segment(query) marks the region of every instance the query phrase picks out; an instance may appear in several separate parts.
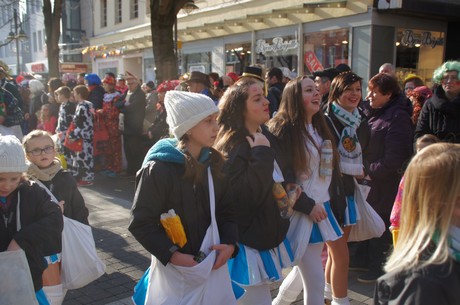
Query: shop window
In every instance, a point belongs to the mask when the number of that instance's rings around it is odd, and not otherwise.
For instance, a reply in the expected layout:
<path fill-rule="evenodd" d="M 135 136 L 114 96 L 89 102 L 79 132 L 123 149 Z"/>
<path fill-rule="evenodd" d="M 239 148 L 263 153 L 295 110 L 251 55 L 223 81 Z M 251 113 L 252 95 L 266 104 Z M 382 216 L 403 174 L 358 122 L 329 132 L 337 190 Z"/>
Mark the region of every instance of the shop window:
<path fill-rule="evenodd" d="M 349 65 L 349 29 L 341 29 L 339 30 L 318 32 L 306 34 L 304 44 L 304 70 L 305 74 L 311 74 L 316 71 L 334 67 L 342 63 Z"/>
<path fill-rule="evenodd" d="M 298 58 L 297 54 L 299 46 L 299 42 L 296 36 L 285 36 L 283 37 L 277 37 L 257 39 L 255 47 L 256 57 L 256 64 L 257 64 L 265 69 L 269 69 L 273 67 L 287 67 L 290 69 L 296 69 Z"/>
<path fill-rule="evenodd" d="M 440 66 L 443 62 L 445 39 L 445 32 L 440 32 L 401 28 L 397 30 L 396 51 L 396 75 L 401 84 L 408 74 L 415 74 L 422 78 L 428 87 L 432 85 L 432 76 L 435 69 Z"/>
<path fill-rule="evenodd" d="M 229 44 L 225 45 L 225 53 L 226 69 L 226 73 L 230 72 L 234 72 L 241 75 L 245 66 L 249 66 L 251 63 L 251 42 L 247 42 L 243 43 Z"/>
<path fill-rule="evenodd" d="M 211 52 L 204 52 L 200 53 L 196 53 L 188 54 L 183 55 L 183 61 L 184 61 L 183 65 L 185 68 L 185 72 L 199 71 L 203 73 L 209 73 L 211 69 L 210 70 L 211 61 L 212 63 L 211 56 Z"/>

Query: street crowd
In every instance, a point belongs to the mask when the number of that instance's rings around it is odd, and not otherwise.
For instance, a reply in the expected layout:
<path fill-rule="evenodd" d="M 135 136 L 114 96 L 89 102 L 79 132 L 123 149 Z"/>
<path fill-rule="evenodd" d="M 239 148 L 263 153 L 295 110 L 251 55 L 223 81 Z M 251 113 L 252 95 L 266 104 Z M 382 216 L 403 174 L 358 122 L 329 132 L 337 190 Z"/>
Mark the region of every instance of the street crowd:
<path fill-rule="evenodd" d="M 78 188 L 95 184 L 95 171 L 113 178 L 135 176 L 135 191 L 128 229 L 142 246 L 152 254 L 151 264 L 134 289 L 134 304 L 238 304 L 243 305 L 292 304 L 303 290 L 304 304 L 348 304 L 348 270 L 361 270 L 358 281 L 375 285 L 374 304 L 460 304 L 460 61 L 447 61 L 434 71 L 431 88 L 418 76 L 410 73 L 400 85 L 392 64 L 384 63 L 367 84 L 345 64 L 301 76 L 285 67 L 264 70 L 256 66 L 245 67 L 241 75 L 231 72 L 221 76 L 194 71 L 156 85 L 153 81 L 143 82 L 134 74 L 99 76 L 93 73 L 50 79 L 46 84 L 32 75 L 22 74 L 13 79 L 4 66 L 0 68 L 0 204 L 4 222 L 0 226 L 0 252 L 24 250 L 36 300 L 41 304 L 61 304 L 67 289 L 72 289 L 63 278 L 64 251 L 63 222 L 69 219 L 88 226 L 88 210 Z M 270 283 L 283 281 L 275 300 L 270 296 Z M 291 267 L 292 271 L 283 280 L 282 269 Z"/>

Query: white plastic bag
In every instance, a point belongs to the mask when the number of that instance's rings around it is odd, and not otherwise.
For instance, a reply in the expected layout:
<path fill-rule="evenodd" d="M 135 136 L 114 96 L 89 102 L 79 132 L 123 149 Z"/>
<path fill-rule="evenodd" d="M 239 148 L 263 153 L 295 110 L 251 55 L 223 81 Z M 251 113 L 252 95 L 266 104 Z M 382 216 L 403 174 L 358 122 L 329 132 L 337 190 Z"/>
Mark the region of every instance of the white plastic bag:
<path fill-rule="evenodd" d="M 90 226 L 81 223 L 64 216 L 64 227 L 62 235 L 62 240 L 61 277 L 62 283 L 65 289 L 77 289 L 86 285 L 95 280 L 105 273 L 105 264 L 98 258 L 96 250 L 93 235 Z"/>
<path fill-rule="evenodd" d="M 19 250 L 17 251 L 10 251 L 0 252 L 0 274 L 4 276 L 0 276 L 0 304 L 25 304 L 38 305 L 30 272 L 28 263 L 25 254 L 23 250 Z"/>
<path fill-rule="evenodd" d="M 358 214 L 360 218 L 356 224 L 352 226 L 350 234 L 348 241 L 351 242 L 361 241 L 379 237 L 384 233 L 385 229 L 385 224 L 381 217 L 377 213 L 370 205 L 365 198 L 367 197 L 367 193 L 365 196 L 363 193 L 362 186 L 357 183 L 356 179 L 354 179 L 355 185 L 355 191 L 354 195 Z"/>

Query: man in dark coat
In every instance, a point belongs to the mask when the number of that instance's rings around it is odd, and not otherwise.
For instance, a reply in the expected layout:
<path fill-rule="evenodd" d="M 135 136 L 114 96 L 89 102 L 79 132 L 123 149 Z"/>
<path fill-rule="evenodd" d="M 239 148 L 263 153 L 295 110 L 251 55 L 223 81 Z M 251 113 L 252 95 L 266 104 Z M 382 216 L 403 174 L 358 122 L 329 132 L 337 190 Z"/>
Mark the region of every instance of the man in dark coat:
<path fill-rule="evenodd" d="M 329 68 L 322 71 L 318 71 L 313 73 L 315 85 L 322 97 L 321 103 L 320 106 L 322 111 L 325 112 L 327 108 L 329 92 L 330 90 L 331 84 L 333 80 L 339 73 L 339 71 L 334 68 Z"/>
<path fill-rule="evenodd" d="M 268 92 L 267 98 L 270 102 L 269 106 L 270 116 L 271 118 L 276 111 L 277 111 L 281 102 L 282 95 L 285 85 L 283 82 L 283 74 L 282 70 L 276 67 L 273 67 L 267 72 L 266 77 L 266 81 L 269 87 Z"/>
<path fill-rule="evenodd" d="M 116 106 L 124 116 L 124 127 L 122 131 L 123 135 L 123 146 L 127 161 L 126 176 L 133 176 L 141 167 L 144 156 L 142 130 L 143 132 L 143 123 L 145 115 L 145 110 L 146 102 L 145 95 L 141 88 L 137 78 L 129 72 L 127 72 L 128 77 L 126 77 L 128 87 L 128 91 L 120 99 Z"/>

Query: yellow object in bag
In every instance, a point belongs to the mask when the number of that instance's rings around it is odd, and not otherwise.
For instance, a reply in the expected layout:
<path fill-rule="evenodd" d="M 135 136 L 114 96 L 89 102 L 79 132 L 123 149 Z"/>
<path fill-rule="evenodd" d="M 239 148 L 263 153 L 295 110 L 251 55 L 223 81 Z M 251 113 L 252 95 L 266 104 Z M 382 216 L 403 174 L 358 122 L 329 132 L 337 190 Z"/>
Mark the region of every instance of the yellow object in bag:
<path fill-rule="evenodd" d="M 57 156 L 59 159 L 61 163 L 61 167 L 65 170 L 67 169 L 67 163 L 65 158 L 64 155 L 59 153 Z"/>
<path fill-rule="evenodd" d="M 168 236 L 172 242 L 182 248 L 187 242 L 187 240 L 184 229 L 179 216 L 175 212 L 172 208 L 166 213 L 161 214 L 160 221 Z"/>

